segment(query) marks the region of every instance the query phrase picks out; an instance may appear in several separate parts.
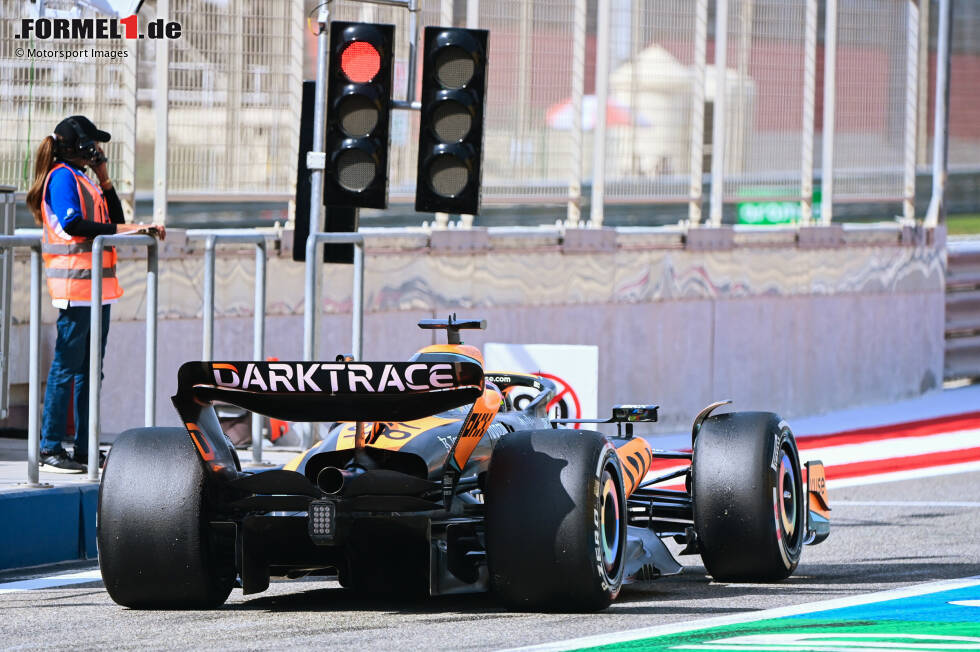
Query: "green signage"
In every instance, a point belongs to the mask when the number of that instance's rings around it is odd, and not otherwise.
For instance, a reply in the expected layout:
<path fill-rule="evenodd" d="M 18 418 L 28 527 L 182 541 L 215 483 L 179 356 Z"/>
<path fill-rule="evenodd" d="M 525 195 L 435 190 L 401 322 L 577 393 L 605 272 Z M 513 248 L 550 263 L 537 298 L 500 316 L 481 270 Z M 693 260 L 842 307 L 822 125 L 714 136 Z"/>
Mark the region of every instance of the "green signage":
<path fill-rule="evenodd" d="M 777 197 L 786 195 L 786 191 L 777 188 L 765 187 L 746 187 L 739 190 L 739 196 L 752 197 L 752 201 L 740 202 L 736 204 L 737 224 L 770 225 L 799 223 L 802 214 L 800 202 L 796 201 L 765 201 L 763 197 L 770 196 Z M 814 189 L 812 203 L 814 219 L 819 219 L 821 195 L 820 189 Z"/>

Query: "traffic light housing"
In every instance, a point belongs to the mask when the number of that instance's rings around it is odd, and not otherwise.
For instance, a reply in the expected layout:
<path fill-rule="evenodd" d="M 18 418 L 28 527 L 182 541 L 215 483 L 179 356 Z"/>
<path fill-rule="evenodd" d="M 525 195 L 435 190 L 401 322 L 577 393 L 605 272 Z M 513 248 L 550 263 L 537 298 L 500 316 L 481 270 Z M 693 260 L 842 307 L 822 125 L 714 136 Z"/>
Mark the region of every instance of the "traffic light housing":
<path fill-rule="evenodd" d="M 309 225 L 311 193 L 310 171 L 307 167 L 306 154 L 313 150 L 313 139 L 316 87 L 315 80 L 303 81 L 301 117 L 300 125 L 294 215 L 294 243 L 292 253 L 292 260 L 299 262 L 305 261 L 306 243 L 309 233 Z M 336 206 L 325 206 L 325 231 L 330 232 L 357 232 L 359 217 L 357 208 Z M 353 244 L 325 244 L 323 248 L 323 263 L 353 263 Z M 324 226 L 316 225 L 318 230 Z"/>
<path fill-rule="evenodd" d="M 331 25 L 327 99 L 326 166 L 324 182 L 324 202 L 328 205 L 352 207 L 385 208 L 387 204 L 388 184 L 388 153 L 389 149 L 394 25 L 333 21 Z"/>
<path fill-rule="evenodd" d="M 477 214 L 480 203 L 485 103 L 487 78 L 488 31 L 458 28 L 426 27 L 424 37 L 419 146 L 415 209 L 421 212 L 442 212 L 460 214 Z"/>

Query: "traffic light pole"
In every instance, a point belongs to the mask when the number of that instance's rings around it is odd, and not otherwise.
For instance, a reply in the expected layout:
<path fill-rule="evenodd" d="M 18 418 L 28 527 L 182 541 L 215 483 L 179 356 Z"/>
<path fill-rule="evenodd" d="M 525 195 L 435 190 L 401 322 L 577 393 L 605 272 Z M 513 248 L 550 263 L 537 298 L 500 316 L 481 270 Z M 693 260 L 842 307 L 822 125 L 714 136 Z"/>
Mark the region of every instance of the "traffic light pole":
<path fill-rule="evenodd" d="M 417 111 L 421 110 L 421 104 L 416 99 L 418 48 L 420 29 L 419 13 L 421 9 L 420 0 L 358 0 L 364 3 L 401 7 L 409 10 L 409 58 L 407 74 L 406 100 L 398 100 L 392 99 L 391 106 L 393 110 L 406 110 Z"/>
<path fill-rule="evenodd" d="M 323 242 L 324 178 L 326 166 L 326 103 L 329 54 L 329 2 L 324 2 L 318 7 L 317 24 L 317 67 L 315 89 L 312 150 L 307 153 L 306 163 L 311 175 L 309 225 L 305 263 L 305 282 L 303 359 L 310 361 L 317 358 L 317 319 L 319 308 L 319 285 Z M 409 60 L 405 101 L 391 101 L 391 109 L 420 111 L 421 105 L 415 100 L 417 79 L 417 56 L 420 28 L 419 16 L 420 0 L 360 0 L 376 4 L 404 7 L 409 11 Z M 303 424 L 301 435 L 304 449 L 312 445 L 316 424 Z M 355 331 L 359 332 L 363 323 L 363 303 L 356 300 L 352 310 Z M 355 269 L 363 265 L 363 250 L 355 248 Z M 363 271 L 357 272 L 360 284 L 363 289 Z M 354 348 L 360 349 L 359 336 Z M 354 353 L 359 357 L 360 351 Z"/>
<path fill-rule="evenodd" d="M 318 31 L 317 38 L 318 46 L 312 151 L 307 153 L 307 167 L 311 173 L 309 224 L 308 232 L 311 236 L 320 231 L 323 212 L 323 177 L 325 166 L 325 100 L 327 81 L 329 4 L 325 1 L 319 8 L 317 17 Z M 319 301 L 318 280 L 320 269 L 320 246 L 314 241 L 314 255 L 307 255 L 305 262 L 304 320 L 304 341 L 303 360 L 313 361 L 317 354 L 316 346 L 317 312 Z M 306 423 L 301 430 L 303 445 L 308 448 L 312 443 L 316 424 Z"/>

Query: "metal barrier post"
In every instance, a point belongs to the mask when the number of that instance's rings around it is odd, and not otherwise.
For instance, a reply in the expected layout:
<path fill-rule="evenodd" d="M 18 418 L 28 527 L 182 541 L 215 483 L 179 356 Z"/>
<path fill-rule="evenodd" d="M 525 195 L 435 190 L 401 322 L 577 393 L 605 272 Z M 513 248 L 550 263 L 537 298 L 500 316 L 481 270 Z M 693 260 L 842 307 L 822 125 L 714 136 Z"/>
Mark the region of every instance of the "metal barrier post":
<path fill-rule="evenodd" d="M 187 232 L 187 240 L 205 239 L 203 316 L 203 360 L 209 361 L 213 359 L 216 247 L 221 244 L 253 244 L 255 248 L 255 275 L 253 333 L 253 360 L 260 360 L 264 359 L 265 317 L 265 310 L 267 279 L 267 247 L 265 234 L 252 231 L 246 232 L 212 232 L 201 230 L 192 230 Z M 253 465 L 263 465 L 261 416 L 253 412 L 251 417 Z"/>
<path fill-rule="evenodd" d="M 823 119 L 821 192 L 821 224 L 830 225 L 833 217 L 833 184 L 836 95 L 837 9 L 837 0 L 827 0 L 826 5 L 824 51 L 824 96 Z"/>
<path fill-rule="evenodd" d="M 267 280 L 266 265 L 266 244 L 264 239 L 256 244 L 255 257 L 255 287 L 253 325 L 253 356 L 255 360 L 262 360 L 264 356 L 266 285 Z M 253 412 L 251 421 L 252 431 L 253 464 L 262 464 L 263 442 L 261 416 Z"/>
<path fill-rule="evenodd" d="M 805 16 L 804 76 L 801 163 L 801 215 L 800 224 L 807 226 L 813 224 L 813 158 L 815 123 L 817 30 L 818 26 L 818 15 L 817 0 L 806 0 Z"/>
<path fill-rule="evenodd" d="M 932 177 L 932 192 L 924 224 L 927 228 L 937 226 L 941 217 L 945 218 L 945 203 L 944 196 L 947 179 L 948 157 L 948 128 L 950 77 L 950 55 L 952 0 L 940 0 L 936 74 Z"/>
<path fill-rule="evenodd" d="M 710 223 L 716 227 L 721 225 L 723 216 L 724 195 L 725 159 L 727 132 L 727 45 L 728 23 L 728 0 L 717 0 L 716 10 L 714 63 L 715 81 L 713 112 L 713 131 L 712 135 L 711 168 Z"/>
<path fill-rule="evenodd" d="M 102 320 L 103 253 L 106 244 L 146 245 L 148 258 L 147 275 L 147 315 L 149 319 L 151 299 L 154 307 L 152 321 L 156 321 L 157 241 L 155 237 L 148 235 L 115 234 L 98 236 L 93 240 L 92 253 L 91 284 L 89 390 L 89 419 L 88 482 L 99 482 L 100 405 L 102 370 L 101 340 Z M 145 385 L 146 389 L 155 388 L 156 366 L 156 328 L 147 324 L 147 362 Z M 155 396 L 146 396 L 145 416 L 150 417 L 153 410 L 149 405 L 149 401 L 155 401 Z"/>
<path fill-rule="evenodd" d="M 593 161 L 590 218 L 593 228 L 600 228 L 604 220 L 604 206 L 607 104 L 609 93 L 609 61 L 611 10 L 610 0 L 598 0 L 597 11 L 597 31 L 595 73 L 595 122 L 593 132 Z"/>
<path fill-rule="evenodd" d="M 30 324 L 29 349 L 28 448 L 28 485 L 33 487 L 44 486 L 39 481 L 40 431 L 40 374 L 41 291 L 40 289 L 42 281 L 40 244 L 31 248 Z"/>
<path fill-rule="evenodd" d="M 215 289 L 215 248 L 216 238 L 215 234 L 209 234 L 206 238 L 204 254 L 204 269 L 203 324 L 203 332 L 202 339 L 203 343 L 202 360 L 209 361 L 213 359 L 213 352 Z"/>
<path fill-rule="evenodd" d="M 41 292 L 42 274 L 41 239 L 37 236 L 15 235 L 0 236 L 0 249 L 12 250 L 17 247 L 27 247 L 31 248 L 30 273 L 29 354 L 28 434 L 27 474 L 28 478 L 27 487 L 49 487 L 52 485 L 39 482 L 40 432 L 40 378 L 41 374 L 40 351 L 41 319 L 42 296 Z"/>
<path fill-rule="evenodd" d="M 144 426 L 151 427 L 156 426 L 156 383 L 157 349 L 158 280 L 158 245 L 154 237 L 154 243 L 148 246 L 146 282 L 146 335 L 144 399 L 145 404 L 144 415 Z"/>
<path fill-rule="evenodd" d="M 700 224 L 702 218 L 703 178 L 704 125 L 705 109 L 707 20 L 708 16 L 708 0 L 697 0 L 695 12 L 695 31 L 691 122 L 690 135 L 690 155 L 689 164 L 690 168 L 688 218 L 692 225 Z"/>
<path fill-rule="evenodd" d="M 352 297 L 352 353 L 356 360 L 363 356 L 363 336 L 364 248 L 364 235 L 359 233 L 337 233 L 311 232 L 306 242 L 306 254 L 308 263 L 320 250 L 320 245 L 324 243 L 337 244 L 355 244 Z M 305 299 L 304 330 L 304 360 L 315 360 L 317 348 L 317 341 L 315 329 L 316 315 L 319 309 L 318 302 L 310 291 L 311 286 L 316 287 L 315 279 L 310 279 L 308 274 L 306 285 L 307 293 Z M 302 430 L 302 448 L 308 448 L 312 446 L 313 441 L 314 423 L 310 427 Z"/>
<path fill-rule="evenodd" d="M 571 172 L 569 179 L 566 219 L 569 228 L 578 228 L 581 219 L 583 154 L 583 143 L 582 106 L 584 99 L 585 73 L 585 55 L 587 35 L 587 0 L 575 0 L 574 9 L 572 63 L 572 126 L 570 134 L 570 144 Z"/>
<path fill-rule="evenodd" d="M 919 0 L 907 0 L 907 30 L 905 120 L 904 131 L 903 188 L 903 218 L 910 223 L 915 220 L 915 195 L 917 130 L 919 50 Z"/>
<path fill-rule="evenodd" d="M 352 313 L 352 355 L 359 361 L 363 355 L 363 303 L 364 281 L 364 249 L 363 240 L 354 243 L 353 266 Z"/>

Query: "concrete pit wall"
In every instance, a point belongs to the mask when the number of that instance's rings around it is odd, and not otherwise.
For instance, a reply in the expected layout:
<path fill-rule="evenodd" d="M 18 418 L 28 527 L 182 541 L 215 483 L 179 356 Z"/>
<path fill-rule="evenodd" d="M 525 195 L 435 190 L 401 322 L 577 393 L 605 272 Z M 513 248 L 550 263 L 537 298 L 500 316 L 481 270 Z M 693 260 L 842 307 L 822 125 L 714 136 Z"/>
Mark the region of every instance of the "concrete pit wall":
<path fill-rule="evenodd" d="M 442 335 L 415 328 L 417 319 L 456 313 L 488 319 L 487 332 L 469 332 L 464 339 L 479 346 L 487 342 L 593 344 L 599 347 L 599 412 L 603 415 L 613 403 L 656 402 L 662 406 L 660 431 L 684 430 L 701 407 L 714 400 L 732 398 L 739 409 L 773 409 L 787 418 L 912 397 L 940 386 L 943 374 L 945 233 L 892 226 L 738 231 L 726 229 L 631 229 L 559 232 L 553 228 L 451 230 L 429 234 L 405 230 L 367 231 L 365 359 L 402 359 Z M 170 402 L 180 363 L 201 357 L 202 242 L 190 243 L 176 230 L 161 250 L 159 304 L 158 424 L 179 424 Z M 102 402 L 103 432 L 116 432 L 143 424 L 144 294 L 142 251 L 121 249 L 120 278 L 127 293 L 113 309 Z M 215 359 L 250 359 L 252 347 L 252 250 L 223 247 L 219 250 L 215 336 Z M 303 265 L 290 260 L 291 232 L 285 233 L 269 264 L 266 351 L 284 360 L 301 358 L 303 336 Z M 320 341 L 323 360 L 350 349 L 350 266 L 328 265 L 324 270 Z M 27 263 L 20 259 L 15 276 L 11 382 L 27 383 Z M 46 301 L 42 374 L 46 374 L 53 347 L 55 310 Z"/>

